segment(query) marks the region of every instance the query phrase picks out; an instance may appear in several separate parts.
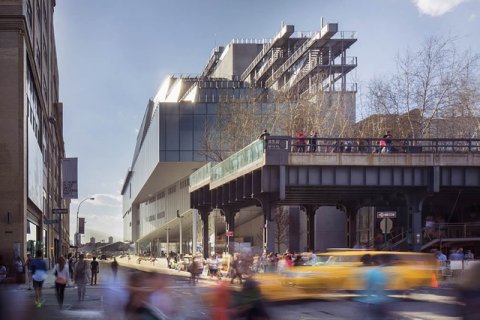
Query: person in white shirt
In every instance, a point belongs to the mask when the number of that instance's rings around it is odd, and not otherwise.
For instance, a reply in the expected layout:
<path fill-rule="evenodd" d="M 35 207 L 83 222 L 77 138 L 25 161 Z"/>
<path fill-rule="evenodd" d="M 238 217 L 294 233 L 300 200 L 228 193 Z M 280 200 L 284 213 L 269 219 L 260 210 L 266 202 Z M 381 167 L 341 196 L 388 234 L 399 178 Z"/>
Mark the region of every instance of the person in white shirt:
<path fill-rule="evenodd" d="M 64 257 L 60 256 L 58 259 L 58 263 L 55 266 L 53 271 L 55 276 L 55 288 L 57 301 L 61 309 L 63 307 L 64 295 L 65 288 L 67 284 L 70 277 L 69 267 Z"/>

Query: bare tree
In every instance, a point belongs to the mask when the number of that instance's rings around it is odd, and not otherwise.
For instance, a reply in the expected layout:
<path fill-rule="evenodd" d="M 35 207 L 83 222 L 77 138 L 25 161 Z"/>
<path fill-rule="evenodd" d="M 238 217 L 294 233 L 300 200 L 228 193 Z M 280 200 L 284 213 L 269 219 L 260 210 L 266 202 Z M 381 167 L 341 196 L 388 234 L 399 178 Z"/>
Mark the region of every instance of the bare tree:
<path fill-rule="evenodd" d="M 341 137 L 352 133 L 354 118 L 354 111 L 352 94 L 346 94 L 342 92 L 326 92 L 320 91 L 310 95 L 300 98 L 290 91 L 272 93 L 268 98 L 264 95 L 259 95 L 252 91 L 252 93 L 236 99 L 223 102 L 219 104 L 215 123 L 206 125 L 205 137 L 202 142 L 202 148 L 209 159 L 213 161 L 222 161 L 230 154 L 241 149 L 259 137 L 260 133 L 265 129 L 276 135 L 294 135 L 298 130 L 303 130 L 307 133 L 312 130 L 316 130 L 319 136 L 328 137 Z"/>
<path fill-rule="evenodd" d="M 478 91 L 478 68 L 479 56 L 468 52 L 458 53 L 455 39 L 449 38 L 430 37 L 426 39 L 419 51 L 415 52 L 408 50 L 396 57 L 396 73 L 387 79 L 374 79 L 369 85 L 369 96 L 373 113 L 390 116 L 387 130 L 394 127 L 399 135 L 414 137 L 426 137 L 435 136 L 438 119 L 451 119 L 461 116 L 470 118 L 479 116 Z M 472 127 L 466 131 L 477 133 L 479 128 L 478 123 Z M 450 133 L 457 135 L 459 131 Z"/>
<path fill-rule="evenodd" d="M 276 211 L 274 216 L 275 228 L 275 235 L 274 235 L 276 247 L 277 247 L 277 252 L 281 252 L 281 246 L 288 246 L 289 230 L 289 212 L 287 207 L 279 206 Z"/>

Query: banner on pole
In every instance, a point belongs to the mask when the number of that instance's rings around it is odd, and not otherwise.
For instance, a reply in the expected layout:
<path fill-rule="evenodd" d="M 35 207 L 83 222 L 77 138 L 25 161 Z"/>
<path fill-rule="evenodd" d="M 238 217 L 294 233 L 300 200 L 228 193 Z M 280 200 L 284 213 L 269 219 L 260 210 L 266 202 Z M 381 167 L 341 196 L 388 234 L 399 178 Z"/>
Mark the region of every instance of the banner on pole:
<path fill-rule="evenodd" d="M 85 218 L 79 218 L 79 234 L 85 234 Z"/>
<path fill-rule="evenodd" d="M 66 158 L 62 160 L 62 197 L 65 199 L 78 199 L 78 158 Z"/>

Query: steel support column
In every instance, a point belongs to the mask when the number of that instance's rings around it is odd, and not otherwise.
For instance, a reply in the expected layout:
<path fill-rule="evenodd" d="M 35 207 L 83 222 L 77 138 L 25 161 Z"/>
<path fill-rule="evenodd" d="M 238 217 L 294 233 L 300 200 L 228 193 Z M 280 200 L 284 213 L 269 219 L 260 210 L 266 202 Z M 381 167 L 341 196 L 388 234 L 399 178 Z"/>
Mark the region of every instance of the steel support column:
<path fill-rule="evenodd" d="M 347 247 L 352 248 L 355 246 L 357 237 L 356 234 L 356 218 L 358 209 L 356 205 L 350 204 L 349 204 L 345 206 L 345 210 L 347 221 L 346 231 L 347 231 L 346 243 Z"/>
<path fill-rule="evenodd" d="M 411 193 L 407 195 L 408 205 L 408 210 L 409 244 L 411 249 L 418 252 L 421 251 L 422 241 L 423 243 L 422 213 L 423 201 L 429 196 L 424 192 L 417 192 L 415 193 Z"/>
<path fill-rule="evenodd" d="M 315 217 L 316 211 L 319 207 L 315 205 L 305 205 L 302 207 L 304 207 L 307 219 L 307 246 L 308 251 L 314 251 L 315 249 Z"/>

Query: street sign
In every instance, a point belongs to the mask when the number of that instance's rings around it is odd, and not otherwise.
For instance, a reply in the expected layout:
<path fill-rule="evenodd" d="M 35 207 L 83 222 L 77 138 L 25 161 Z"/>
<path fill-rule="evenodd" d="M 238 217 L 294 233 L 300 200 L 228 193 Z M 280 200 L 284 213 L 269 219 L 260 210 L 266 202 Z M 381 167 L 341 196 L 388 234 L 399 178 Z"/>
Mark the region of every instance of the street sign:
<path fill-rule="evenodd" d="M 55 219 L 45 219 L 44 222 L 46 225 L 55 224 L 59 222 L 59 220 Z"/>
<path fill-rule="evenodd" d="M 384 234 L 386 234 L 390 233 L 393 226 L 393 223 L 391 219 L 387 218 L 383 218 L 380 222 L 380 228 Z"/>
<path fill-rule="evenodd" d="M 384 218 L 396 218 L 396 216 L 397 212 L 395 211 L 379 211 L 381 212 L 377 212 L 377 218 L 383 219 Z"/>
<path fill-rule="evenodd" d="M 66 208 L 55 208 L 57 209 L 52 209 L 52 213 L 55 214 L 68 214 L 69 212 L 70 211 Z"/>
<path fill-rule="evenodd" d="M 227 231 L 226 234 L 228 237 L 233 237 L 234 236 L 234 232 L 232 231 Z"/>

